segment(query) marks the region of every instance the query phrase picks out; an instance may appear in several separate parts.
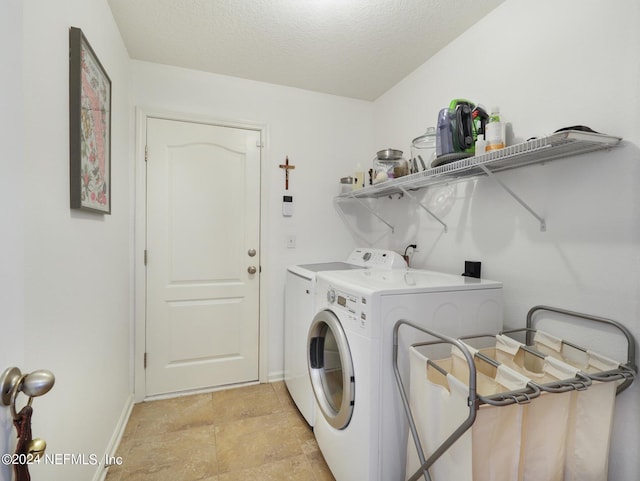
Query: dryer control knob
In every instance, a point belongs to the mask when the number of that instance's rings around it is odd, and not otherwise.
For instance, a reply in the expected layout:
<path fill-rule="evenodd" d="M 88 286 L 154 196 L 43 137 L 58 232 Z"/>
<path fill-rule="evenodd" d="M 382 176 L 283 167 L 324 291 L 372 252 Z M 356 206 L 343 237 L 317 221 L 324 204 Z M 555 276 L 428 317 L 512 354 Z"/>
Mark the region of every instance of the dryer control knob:
<path fill-rule="evenodd" d="M 327 301 L 332 304 L 333 303 L 335 302 L 336 296 L 335 292 L 333 289 L 329 289 L 331 290 L 327 291 Z"/>

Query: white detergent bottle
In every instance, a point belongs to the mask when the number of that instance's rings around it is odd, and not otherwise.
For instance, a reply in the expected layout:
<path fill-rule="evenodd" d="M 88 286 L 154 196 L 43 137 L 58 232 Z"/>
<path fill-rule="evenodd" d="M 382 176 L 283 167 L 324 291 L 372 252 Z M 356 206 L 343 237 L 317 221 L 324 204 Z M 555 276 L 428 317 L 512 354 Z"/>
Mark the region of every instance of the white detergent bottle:
<path fill-rule="evenodd" d="M 357 163 L 356 171 L 354 177 L 353 190 L 357 190 L 363 188 L 365 184 L 364 183 L 364 172 L 361 163 Z"/>
<path fill-rule="evenodd" d="M 487 142 L 486 142 L 483 134 L 478 134 L 477 139 L 475 145 L 475 155 L 477 156 L 482 155 L 486 152 Z"/>

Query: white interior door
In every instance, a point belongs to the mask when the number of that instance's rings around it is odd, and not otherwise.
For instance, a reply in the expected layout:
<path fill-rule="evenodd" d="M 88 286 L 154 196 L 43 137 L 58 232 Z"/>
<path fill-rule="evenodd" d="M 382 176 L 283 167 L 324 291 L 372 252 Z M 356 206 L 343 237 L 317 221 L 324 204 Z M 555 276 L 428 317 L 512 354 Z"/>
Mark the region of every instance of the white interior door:
<path fill-rule="evenodd" d="M 260 262 L 259 242 L 260 178 L 260 131 L 165 119 L 147 118 L 147 263 L 146 362 L 146 395 L 153 395 L 258 380 L 259 308 L 259 284 Z"/>

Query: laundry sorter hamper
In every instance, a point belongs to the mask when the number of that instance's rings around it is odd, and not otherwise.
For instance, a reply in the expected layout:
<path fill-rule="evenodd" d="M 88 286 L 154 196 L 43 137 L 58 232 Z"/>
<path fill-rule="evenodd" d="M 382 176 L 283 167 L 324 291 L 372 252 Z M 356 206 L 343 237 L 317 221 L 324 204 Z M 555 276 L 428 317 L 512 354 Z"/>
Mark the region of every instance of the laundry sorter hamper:
<path fill-rule="evenodd" d="M 527 344 L 521 343 L 503 333 L 496 336 L 477 336 L 461 339 L 450 338 L 403 320 L 397 322 L 394 332 L 394 341 L 403 325 L 429 334 L 439 340 L 412 346 L 409 351 L 410 362 L 409 391 L 407 395 L 397 364 L 394 370 L 411 432 L 407 452 L 407 479 L 412 481 L 423 477 L 427 481 L 601 481 L 606 479 L 608 452 L 615 394 L 628 387 L 635 377 L 635 342 L 624 326 L 609 320 L 544 306 L 536 306 L 527 316 L 527 328 L 508 332 L 527 332 Z M 532 313 L 541 308 L 572 315 L 578 318 L 608 323 L 622 330 L 628 342 L 627 364 L 618 363 L 544 333 L 537 333 L 531 326 Z M 429 357 L 429 349 L 444 343 L 452 345 L 448 356 Z M 567 359 L 562 347 L 570 345 L 584 354 Z M 397 343 L 394 342 L 394 359 L 398 359 Z M 544 347 L 540 352 L 535 348 L 542 343 Z"/>

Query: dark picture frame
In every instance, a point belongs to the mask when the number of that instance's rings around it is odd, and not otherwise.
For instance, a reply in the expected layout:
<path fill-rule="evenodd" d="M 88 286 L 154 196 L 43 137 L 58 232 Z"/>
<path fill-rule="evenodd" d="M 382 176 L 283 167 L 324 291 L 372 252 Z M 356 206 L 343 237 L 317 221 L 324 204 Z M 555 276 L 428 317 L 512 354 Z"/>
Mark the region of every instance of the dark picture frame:
<path fill-rule="evenodd" d="M 111 80 L 80 28 L 73 27 L 69 28 L 69 98 L 70 158 L 70 208 L 111 215 Z"/>

